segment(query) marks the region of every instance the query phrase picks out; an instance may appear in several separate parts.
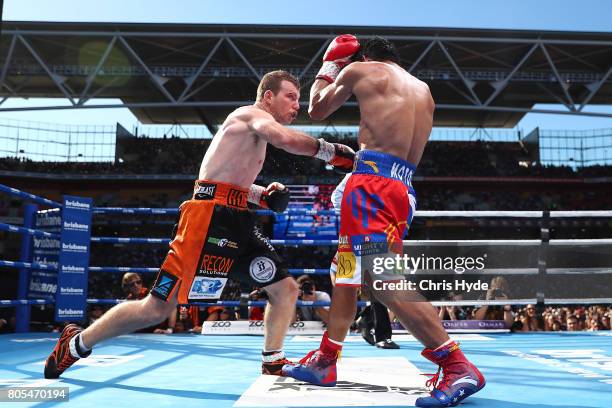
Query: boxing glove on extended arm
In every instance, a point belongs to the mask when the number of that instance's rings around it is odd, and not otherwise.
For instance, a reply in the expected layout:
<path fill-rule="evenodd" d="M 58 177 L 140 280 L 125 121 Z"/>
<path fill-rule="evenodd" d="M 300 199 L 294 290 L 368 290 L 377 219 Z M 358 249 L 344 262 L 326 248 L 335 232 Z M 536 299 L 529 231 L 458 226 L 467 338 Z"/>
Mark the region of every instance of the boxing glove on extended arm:
<path fill-rule="evenodd" d="M 333 166 L 335 170 L 341 173 L 348 173 L 352 171 L 355 158 L 355 153 L 353 149 L 345 145 L 337 143 L 330 143 L 321 138 L 318 140 L 319 144 L 319 148 L 314 157 L 323 160 Z"/>
<path fill-rule="evenodd" d="M 273 182 L 266 188 L 254 184 L 250 187 L 248 195 L 248 201 L 258 205 L 263 208 L 269 209 L 278 213 L 282 213 L 287 208 L 290 198 L 290 193 L 288 188 L 282 184 L 277 182 Z"/>

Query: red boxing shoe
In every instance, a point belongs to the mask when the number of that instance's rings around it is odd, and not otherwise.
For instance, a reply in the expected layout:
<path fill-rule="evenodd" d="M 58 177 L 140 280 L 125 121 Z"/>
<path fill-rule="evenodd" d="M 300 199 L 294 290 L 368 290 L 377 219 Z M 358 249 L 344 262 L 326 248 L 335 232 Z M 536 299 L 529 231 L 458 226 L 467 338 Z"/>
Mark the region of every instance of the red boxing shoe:
<path fill-rule="evenodd" d="M 416 404 L 417 407 L 443 407 L 456 406 L 464 399 L 482 389 L 485 385 L 485 379 L 479 370 L 471 363 L 466 358 L 458 346 L 454 341 L 435 350 L 425 349 L 421 354 L 426 358 L 439 366 L 437 374 L 433 374 L 431 379 L 427 381 L 426 385 L 434 387 L 429 397 L 422 397 L 417 399 Z M 440 371 L 442 371 L 442 377 L 438 383 L 440 376 Z"/>

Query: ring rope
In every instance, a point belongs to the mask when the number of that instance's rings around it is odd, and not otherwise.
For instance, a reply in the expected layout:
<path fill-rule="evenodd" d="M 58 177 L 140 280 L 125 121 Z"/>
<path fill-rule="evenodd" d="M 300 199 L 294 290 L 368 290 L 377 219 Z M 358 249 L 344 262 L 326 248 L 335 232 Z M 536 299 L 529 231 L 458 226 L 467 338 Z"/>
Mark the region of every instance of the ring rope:
<path fill-rule="evenodd" d="M 15 233 L 27 234 L 39 237 L 44 237 L 60 239 L 60 234 L 51 233 L 43 231 L 12 225 L 13 224 L 0 223 L 0 231 L 3 231 Z"/>
<path fill-rule="evenodd" d="M 521 239 L 481 240 L 471 240 L 404 240 L 403 244 L 407 246 L 420 246 L 427 245 L 431 246 L 438 245 L 442 246 L 447 245 L 469 246 L 476 245 L 533 245 L 542 243 L 542 239 Z M 111 237 L 91 237 L 91 242 L 102 243 L 144 244 L 169 244 L 171 240 L 162 238 Z M 285 246 L 299 245 L 310 246 L 330 246 L 339 244 L 337 239 L 288 239 L 276 240 L 274 239 L 269 241 L 272 245 Z M 551 239 L 548 243 L 552 245 L 605 245 L 612 244 L 612 238 L 605 238 L 603 239 Z"/>
<path fill-rule="evenodd" d="M 42 299 L 20 299 L 16 300 L 0 300 L 0 307 L 8 307 L 22 305 L 39 305 L 54 304 L 55 302 L 54 300 Z"/>
<path fill-rule="evenodd" d="M 544 211 L 499 211 L 485 210 L 481 211 L 437 210 L 418 210 L 414 213 L 416 217 L 497 217 L 524 218 L 540 218 L 544 216 Z M 138 207 L 133 208 L 113 207 L 96 207 L 92 209 L 94 214 L 143 214 L 174 215 L 178 214 L 178 209 L 174 208 L 160 208 Z M 612 218 L 612 210 L 576 210 L 572 211 L 549 211 L 550 217 L 557 218 L 590 217 L 603 217 Z M 337 210 L 318 210 L 291 208 L 282 213 L 284 215 L 338 215 Z M 274 215 L 275 213 L 270 210 L 254 210 L 257 215 Z"/>
<path fill-rule="evenodd" d="M 89 272 L 111 273 L 123 273 L 127 272 L 146 273 L 155 273 L 159 272 L 159 268 L 139 267 L 110 267 L 90 266 L 89 268 Z M 306 274 L 321 275 L 329 275 L 329 269 L 301 268 L 294 268 L 292 269 L 288 269 L 289 274 L 296 275 Z M 1 261 L 0 262 L 0 266 L 2 266 Z"/>
<path fill-rule="evenodd" d="M 0 185 L 0 191 L 8 194 L 14 196 L 35 202 L 44 205 L 57 208 L 61 208 L 62 204 L 33 194 L 29 193 L 1 184 Z"/>
<path fill-rule="evenodd" d="M 537 299 L 531 299 L 486 300 L 482 301 L 432 301 L 431 305 L 440 307 L 449 306 L 459 306 L 457 307 L 472 306 L 478 307 L 485 306 L 502 306 L 506 305 L 523 306 L 531 304 L 537 304 Z M 544 300 L 544 304 L 548 305 L 585 304 L 612 304 L 612 298 L 588 298 L 564 299 L 548 298 Z M 236 307 L 246 306 L 257 307 L 265 307 L 268 301 L 250 301 L 246 302 L 236 301 L 218 301 L 216 302 L 196 302 L 185 304 L 188 305 L 208 307 L 213 306 Z M 0 300 L 0 307 L 8 307 L 20 305 L 41 305 L 54 304 L 55 300 L 39 299 L 19 299 L 17 300 Z M 327 307 L 331 305 L 331 302 L 297 301 L 295 307 Z M 87 304 L 116 304 L 125 302 L 127 299 L 87 299 Z M 369 301 L 358 301 L 357 306 L 362 307 L 370 305 Z"/>
<path fill-rule="evenodd" d="M 57 267 L 53 265 L 33 262 L 30 263 L 26 262 L 12 261 L 0 260 L 0 267 L 4 267 L 21 268 L 41 270 L 57 271 Z"/>
<path fill-rule="evenodd" d="M 147 274 L 160 272 L 158 267 L 110 267 L 90 266 L 88 271 L 102 273 L 124 273 L 131 272 Z M 612 268 L 608 267 L 597 267 L 593 268 L 549 268 L 546 273 L 552 275 L 559 274 L 612 274 Z M 57 267 L 53 265 L 47 264 L 0 260 L 0 267 L 22 268 L 39 270 L 58 271 Z M 488 268 L 487 272 L 498 275 L 507 274 L 522 275 L 539 273 L 539 268 L 531 268 L 519 267 L 517 268 Z M 317 275 L 329 275 L 329 270 L 325 268 L 289 268 L 288 273 L 292 275 L 300 275 L 304 274 Z M 439 274 L 445 274 L 446 270 L 432 270 L 432 272 Z"/>

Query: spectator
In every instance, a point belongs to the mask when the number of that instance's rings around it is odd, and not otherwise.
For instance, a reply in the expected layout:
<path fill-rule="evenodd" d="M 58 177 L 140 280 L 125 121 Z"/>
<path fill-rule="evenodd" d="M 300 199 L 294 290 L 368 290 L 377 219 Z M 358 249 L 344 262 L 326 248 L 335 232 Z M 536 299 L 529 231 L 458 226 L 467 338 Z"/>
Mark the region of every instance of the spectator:
<path fill-rule="evenodd" d="M 195 306 L 178 306 L 178 317 L 175 324 L 174 333 L 193 332 L 201 332 L 200 319 L 200 307 L 193 305 Z"/>
<path fill-rule="evenodd" d="M 567 331 L 581 331 L 578 318 L 572 315 L 567 318 L 566 324 L 567 328 Z"/>
<path fill-rule="evenodd" d="M 325 292 L 316 290 L 316 286 L 314 281 L 309 275 L 302 275 L 296 280 L 300 289 L 299 299 L 303 301 L 320 302 L 332 302 L 329 294 Z M 297 313 L 299 320 L 306 321 L 322 321 L 327 324 L 329 316 L 329 306 L 325 306 L 321 307 L 300 307 L 297 309 Z"/>
<path fill-rule="evenodd" d="M 401 347 L 392 340 L 392 329 L 390 317 L 390 312 L 386 306 L 376 301 L 371 301 L 371 304 L 362 310 L 356 322 L 357 326 L 361 329 L 362 337 L 370 344 L 383 349 L 398 349 Z"/>
<path fill-rule="evenodd" d="M 9 333 L 14 331 L 14 328 L 11 328 L 11 326 L 7 320 L 8 319 L 0 318 L 0 334 Z"/>
<path fill-rule="evenodd" d="M 543 331 L 543 325 L 540 317 L 538 317 L 537 312 L 535 305 L 529 304 L 525 309 L 524 320 L 522 321 L 525 326 L 526 323 L 526 330 L 524 327 L 524 331 L 530 331 L 530 332 L 537 331 Z"/>
<path fill-rule="evenodd" d="M 610 317 L 606 314 L 604 314 L 601 319 L 602 329 L 603 330 L 611 330 L 611 328 Z"/>
<path fill-rule="evenodd" d="M 561 323 L 557 320 L 556 320 L 552 323 L 550 331 L 559 331 L 563 330 L 563 327 Z"/>
<path fill-rule="evenodd" d="M 514 315 L 510 305 L 505 305 L 502 307 L 491 307 L 487 305 L 483 305 L 473 313 L 473 318 L 477 320 L 504 320 L 507 328 L 511 327 L 514 321 Z M 486 300 L 508 300 L 509 284 L 505 278 L 501 276 L 496 276 L 491 281 L 490 287 L 487 291 L 486 296 Z"/>
<path fill-rule="evenodd" d="M 593 317 L 593 318 L 589 320 L 588 329 L 588 331 L 597 331 L 602 330 L 602 325 L 600 321 L 597 317 Z"/>
<path fill-rule="evenodd" d="M 249 320 L 255 320 L 260 321 L 264 320 L 265 308 L 260 306 L 250 306 L 249 309 Z M 260 289 L 256 289 L 251 292 L 249 296 L 251 300 L 256 301 L 262 301 L 267 300 L 267 296 L 264 290 Z"/>
<path fill-rule="evenodd" d="M 105 312 L 104 308 L 101 305 L 95 304 L 91 306 L 91 307 L 88 314 L 88 319 L 87 326 L 91 325 L 92 324 L 104 314 Z"/>
<path fill-rule="evenodd" d="M 237 320 L 236 312 L 230 309 L 226 308 L 222 306 L 213 306 L 207 308 L 207 312 L 208 316 L 206 317 L 205 321 L 233 321 Z"/>
<path fill-rule="evenodd" d="M 126 295 L 126 300 L 137 300 L 142 299 L 147 296 L 148 292 L 147 288 L 143 287 L 143 282 L 141 276 L 137 273 L 132 272 L 128 272 L 123 275 L 122 282 L 122 288 Z"/>

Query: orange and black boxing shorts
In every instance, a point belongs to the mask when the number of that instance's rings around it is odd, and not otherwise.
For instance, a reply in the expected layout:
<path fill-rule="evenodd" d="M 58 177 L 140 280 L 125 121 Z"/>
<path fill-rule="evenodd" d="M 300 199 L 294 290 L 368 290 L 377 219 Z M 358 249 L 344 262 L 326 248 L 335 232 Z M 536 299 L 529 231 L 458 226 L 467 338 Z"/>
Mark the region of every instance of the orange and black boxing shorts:
<path fill-rule="evenodd" d="M 264 287 L 288 277 L 288 271 L 268 239 L 260 233 L 255 223 L 255 214 L 247 209 L 247 191 L 239 186 L 223 183 L 204 180 L 196 180 L 193 198 L 182 203 L 179 209 L 179 219 L 174 231 L 169 251 L 161 267 L 155 283 L 150 294 L 168 302 L 178 290 L 178 302 L 182 304 L 190 302 L 219 299 L 229 277 L 249 284 L 253 286 Z"/>

